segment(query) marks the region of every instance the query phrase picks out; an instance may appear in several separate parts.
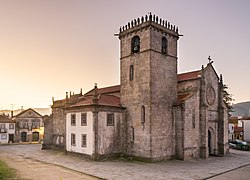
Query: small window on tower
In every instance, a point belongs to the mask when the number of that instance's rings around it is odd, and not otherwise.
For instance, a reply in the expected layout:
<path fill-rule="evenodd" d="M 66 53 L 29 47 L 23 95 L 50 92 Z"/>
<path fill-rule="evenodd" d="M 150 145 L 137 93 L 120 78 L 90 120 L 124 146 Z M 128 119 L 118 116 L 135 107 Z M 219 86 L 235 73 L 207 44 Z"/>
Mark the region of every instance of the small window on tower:
<path fill-rule="evenodd" d="M 131 51 L 132 55 L 133 53 L 137 53 L 140 52 L 140 40 L 139 36 L 135 36 L 132 38 L 131 45 Z"/>
<path fill-rule="evenodd" d="M 134 69 L 133 65 L 130 65 L 130 72 L 129 77 L 131 82 L 134 78 Z"/>
<path fill-rule="evenodd" d="M 145 123 L 145 106 L 142 106 L 141 109 L 141 123 Z"/>
<path fill-rule="evenodd" d="M 167 54 L 167 50 L 168 44 L 167 39 L 168 38 L 164 37 L 162 39 L 162 52 L 163 54 Z"/>

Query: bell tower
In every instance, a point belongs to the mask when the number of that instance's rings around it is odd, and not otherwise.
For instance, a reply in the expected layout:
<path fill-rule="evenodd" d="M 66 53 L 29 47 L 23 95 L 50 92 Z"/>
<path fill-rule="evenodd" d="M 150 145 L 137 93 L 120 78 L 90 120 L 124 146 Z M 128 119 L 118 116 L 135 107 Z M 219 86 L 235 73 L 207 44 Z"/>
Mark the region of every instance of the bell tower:
<path fill-rule="evenodd" d="M 175 154 L 175 130 L 173 120 L 173 105 L 177 100 L 177 42 L 179 38 L 178 29 L 167 21 L 161 19 L 151 14 L 133 20 L 126 25 L 120 28 L 119 36 L 120 42 L 120 59 L 121 103 L 127 109 L 126 120 L 126 147 L 125 153 L 131 156 L 148 159 L 152 161 L 172 158 Z"/>

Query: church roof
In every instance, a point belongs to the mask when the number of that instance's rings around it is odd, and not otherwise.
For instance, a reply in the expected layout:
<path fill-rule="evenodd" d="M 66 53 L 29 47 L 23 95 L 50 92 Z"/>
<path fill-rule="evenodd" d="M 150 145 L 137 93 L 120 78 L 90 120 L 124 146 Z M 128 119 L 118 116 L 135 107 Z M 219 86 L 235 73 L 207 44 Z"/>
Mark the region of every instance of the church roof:
<path fill-rule="evenodd" d="M 106 94 L 111 93 L 120 92 L 120 85 L 114 85 L 116 86 L 111 86 L 102 88 L 98 88 L 97 90 L 97 94 Z M 94 87 L 93 89 L 86 93 L 85 96 L 93 95 L 94 93 Z"/>
<path fill-rule="evenodd" d="M 178 82 L 181 81 L 191 80 L 199 78 L 200 76 L 201 71 L 199 70 L 197 71 L 193 71 L 185 73 L 179 74 L 178 73 L 177 78 Z M 120 92 L 120 87 L 121 89 L 120 85 L 113 85 L 115 86 L 111 86 L 102 88 L 98 88 L 97 90 L 97 94 L 108 94 L 118 92 Z M 88 92 L 83 95 L 85 96 L 90 96 L 94 94 L 94 88 Z"/>
<path fill-rule="evenodd" d="M 84 99 L 68 107 L 77 107 L 91 105 L 97 105 L 108 106 L 117 107 L 121 107 L 120 102 L 120 98 L 112 95 L 100 94 L 99 94 L 97 98 L 97 103 L 94 103 L 93 98 L 92 100 L 92 96 L 86 96 L 81 99 Z"/>
<path fill-rule="evenodd" d="M 120 93 L 121 86 L 119 85 L 113 85 L 115 86 L 111 86 L 102 88 L 96 88 L 96 93 L 98 96 L 98 105 L 102 105 L 116 107 L 121 107 L 120 102 L 120 98 L 116 96 L 113 95 L 113 93 Z M 94 104 L 92 99 L 95 92 L 95 88 L 93 88 L 82 96 L 81 96 L 77 102 L 70 105 L 69 107 L 77 107 L 89 105 L 94 105 Z M 201 70 L 196 70 L 198 71 L 193 71 L 180 74 L 177 75 L 177 78 L 178 82 L 186 81 L 190 80 L 194 80 L 199 78 L 201 74 Z M 178 100 L 177 104 L 184 101 L 189 98 L 194 94 L 196 93 L 196 91 L 194 92 L 190 92 L 178 94 Z M 55 103 L 55 101 L 53 105 L 52 107 L 54 107 Z M 65 101 L 64 99 L 63 102 Z"/>
<path fill-rule="evenodd" d="M 178 74 L 177 78 L 178 82 L 182 81 L 193 80 L 199 78 L 201 74 L 201 72 L 199 69 L 198 71 L 194 71 L 180 74 Z"/>

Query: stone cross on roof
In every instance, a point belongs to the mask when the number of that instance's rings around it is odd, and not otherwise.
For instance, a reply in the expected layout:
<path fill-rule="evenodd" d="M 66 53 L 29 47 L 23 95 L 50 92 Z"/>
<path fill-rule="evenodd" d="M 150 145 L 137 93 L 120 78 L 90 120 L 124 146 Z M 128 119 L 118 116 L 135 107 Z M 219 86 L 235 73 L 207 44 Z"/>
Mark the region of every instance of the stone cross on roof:
<path fill-rule="evenodd" d="M 208 58 L 210 64 L 211 60 L 210 55 Z"/>

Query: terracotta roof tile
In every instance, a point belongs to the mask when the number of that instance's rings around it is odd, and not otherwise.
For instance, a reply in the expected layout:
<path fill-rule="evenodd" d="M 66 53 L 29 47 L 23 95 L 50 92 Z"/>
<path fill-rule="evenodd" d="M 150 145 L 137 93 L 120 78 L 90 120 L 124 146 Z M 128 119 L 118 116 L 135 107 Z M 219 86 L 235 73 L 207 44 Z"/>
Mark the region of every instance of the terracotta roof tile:
<path fill-rule="evenodd" d="M 0 115 L 0 123 L 15 123 L 15 121 L 10 119 L 8 116 L 4 115 Z"/>
<path fill-rule="evenodd" d="M 177 78 L 179 83 L 180 80 L 181 81 L 183 81 L 195 79 L 199 78 L 200 74 L 201 71 L 199 69 L 198 71 L 194 71 L 180 74 L 178 74 Z"/>
<path fill-rule="evenodd" d="M 112 95 L 99 94 L 98 99 L 98 105 L 112 106 L 115 107 L 121 107 L 120 102 L 120 98 Z M 85 96 L 82 101 L 79 102 L 68 107 L 76 107 L 90 105 L 94 105 L 93 101 L 92 100 L 92 96 Z"/>
<path fill-rule="evenodd" d="M 120 92 L 120 85 L 114 85 L 116 86 L 111 86 L 102 88 L 98 88 L 97 90 L 97 94 L 105 94 L 109 93 Z M 94 89 L 91 90 L 84 95 L 86 96 L 93 95 L 94 91 Z"/>
<path fill-rule="evenodd" d="M 243 131 L 243 128 L 241 127 L 234 127 L 234 131 L 235 133 L 239 133 Z"/>

